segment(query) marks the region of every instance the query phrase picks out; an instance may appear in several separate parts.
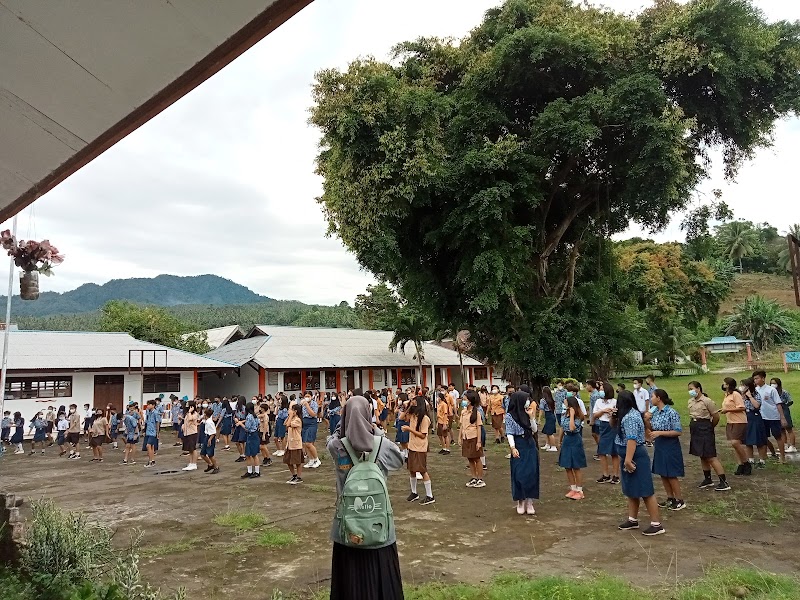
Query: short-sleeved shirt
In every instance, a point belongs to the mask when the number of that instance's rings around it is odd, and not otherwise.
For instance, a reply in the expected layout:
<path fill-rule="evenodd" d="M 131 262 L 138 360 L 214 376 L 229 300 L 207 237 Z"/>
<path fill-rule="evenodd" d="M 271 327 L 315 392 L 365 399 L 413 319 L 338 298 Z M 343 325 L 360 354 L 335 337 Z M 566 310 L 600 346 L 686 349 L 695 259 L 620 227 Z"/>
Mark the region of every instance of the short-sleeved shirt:
<path fill-rule="evenodd" d="M 741 395 L 737 390 L 725 396 L 722 405 L 723 410 L 728 410 L 746 408 L 744 401 Z M 727 423 L 734 424 L 747 424 L 747 416 L 745 411 L 739 412 L 726 412 Z"/>
<path fill-rule="evenodd" d="M 151 410 L 149 409 L 145 411 L 145 436 L 157 436 L 157 415 L 154 409 Z"/>
<path fill-rule="evenodd" d="M 709 420 L 719 412 L 715 404 L 711 399 L 704 395 L 700 395 L 694 398 L 690 398 L 688 402 L 688 409 L 691 418 L 696 419 Z"/>
<path fill-rule="evenodd" d="M 184 435 L 193 435 L 198 433 L 198 417 L 197 412 L 193 413 L 188 411 L 184 418 L 183 431 Z"/>
<path fill-rule="evenodd" d="M 213 410 L 212 418 L 216 419 L 220 414 L 222 410 L 222 404 L 218 402 L 215 402 L 211 404 L 212 412 Z"/>
<path fill-rule="evenodd" d="M 252 433 L 258 431 L 259 427 L 259 422 L 258 418 L 251 414 L 248 414 L 245 420 L 244 428 L 248 433 Z"/>
<path fill-rule="evenodd" d="M 494 394 L 489 397 L 489 411 L 491 415 L 500 415 L 506 413 L 506 408 L 504 405 L 504 397 L 500 394 Z"/>
<path fill-rule="evenodd" d="M 557 389 L 553 394 L 555 405 L 555 412 L 558 414 L 562 414 L 564 411 L 564 405 L 566 401 L 566 390 L 562 389 Z"/>
<path fill-rule="evenodd" d="M 613 398 L 611 399 L 601 398 L 597 398 L 594 405 L 593 414 L 609 408 L 616 408 L 617 400 Z M 610 414 L 604 414 L 602 416 L 596 417 L 596 421 L 597 420 L 605 422 L 610 422 L 611 416 Z"/>
<path fill-rule="evenodd" d="M 552 412 L 548 403 L 546 399 L 542 398 L 539 403 L 539 410 L 543 412 Z"/>
<path fill-rule="evenodd" d="M 7 429 L 11 427 L 12 421 L 10 417 L 4 417 L 3 416 L 1 424 L 0 422 L 0 428 L 5 429 Z"/>
<path fill-rule="evenodd" d="M 180 416 L 182 416 L 182 409 L 179 403 L 174 403 L 171 408 L 171 416 L 172 422 L 176 424 L 180 422 Z"/>
<path fill-rule="evenodd" d="M 316 400 L 313 399 L 308 402 L 308 407 L 315 413 L 314 415 L 310 414 L 307 408 L 305 400 L 302 405 L 302 412 L 303 418 L 315 418 L 319 410 L 319 406 Z"/>
<path fill-rule="evenodd" d="M 681 432 L 682 428 L 679 413 L 671 406 L 667 405 L 662 409 L 655 408 L 651 416 L 650 423 L 651 430 L 656 431 L 676 431 Z"/>
<path fill-rule="evenodd" d="M 781 414 L 778 412 L 783 409 L 777 406 L 783 402 L 777 391 L 769 385 L 765 385 L 756 388 L 761 398 L 762 402 L 760 412 L 763 419 L 766 420 L 777 421 L 781 419 Z"/>
<path fill-rule="evenodd" d="M 480 434 L 480 429 L 482 425 L 482 419 L 479 411 L 475 424 L 470 422 L 471 416 L 471 411 L 463 410 L 460 419 L 460 424 L 461 438 L 467 440 L 477 438 Z"/>
<path fill-rule="evenodd" d="M 790 394 L 787 390 L 783 390 L 781 394 L 780 393 L 780 397 L 783 403 L 786 407 L 792 406 L 793 402 L 792 398 Z"/>
<path fill-rule="evenodd" d="M 437 423 L 441 425 L 445 425 L 449 424 L 450 416 L 450 405 L 445 399 L 439 402 L 437 409 Z"/>
<path fill-rule="evenodd" d="M 57 431 L 67 431 L 69 427 L 69 421 L 65 418 L 61 418 L 57 423 L 56 428 L 57 426 Z"/>
<path fill-rule="evenodd" d="M 594 410 L 596 402 L 601 398 L 600 391 L 596 390 L 590 393 L 589 406 L 591 416 L 596 411 Z"/>
<path fill-rule="evenodd" d="M 163 420 L 163 416 L 165 412 L 165 406 L 162 404 L 157 404 L 155 409 L 157 417 L 157 422 L 160 424 Z"/>
<path fill-rule="evenodd" d="M 615 443 L 620 446 L 625 446 L 628 440 L 635 440 L 638 446 L 645 444 L 645 428 L 642 416 L 638 411 L 631 410 L 621 419 L 621 432 L 619 430 L 615 439 Z"/>
<path fill-rule="evenodd" d="M 204 422 L 204 428 L 206 436 L 210 436 L 215 435 L 217 431 L 216 426 L 212 418 L 206 418 Z"/>
<path fill-rule="evenodd" d="M 288 450 L 298 450 L 302 449 L 302 420 L 298 417 L 287 418 L 286 428 L 287 426 Z"/>
<path fill-rule="evenodd" d="M 638 410 L 641 413 L 645 412 L 647 407 L 647 403 L 650 399 L 650 394 L 647 389 L 643 388 L 634 389 L 633 394 L 636 400 Z"/>
<path fill-rule="evenodd" d="M 571 432 L 570 427 L 570 419 L 568 411 L 564 411 L 562 415 L 561 420 L 561 426 L 565 432 Z M 575 430 L 573 431 L 578 433 L 582 431 L 583 421 L 577 413 L 574 418 Z"/>
<path fill-rule="evenodd" d="M 748 412 L 757 410 L 751 400 L 749 393 L 742 394 L 744 404 Z M 753 396 L 753 397 L 759 404 L 760 408 L 760 397 L 757 390 Z"/>
<path fill-rule="evenodd" d="M 125 415 L 124 420 L 125 429 L 128 436 L 132 436 L 136 433 L 139 423 L 139 414 L 130 412 Z"/>
<path fill-rule="evenodd" d="M 80 415 L 79 415 L 76 409 L 76 411 L 69 415 L 69 426 L 68 433 L 80 433 L 81 419 Z"/>
<path fill-rule="evenodd" d="M 105 435 L 108 424 L 107 419 L 103 416 L 97 416 L 92 423 L 91 432 L 92 437 L 97 437 L 103 435 Z"/>
<path fill-rule="evenodd" d="M 38 429 L 36 430 L 46 429 L 47 423 L 45 419 L 38 418 L 40 419 L 34 419 L 30 422 L 29 427 L 31 429 Z"/>
<path fill-rule="evenodd" d="M 413 434 L 409 433 L 408 449 L 415 452 L 428 452 L 428 438 L 427 434 L 430 428 L 431 422 L 429 417 L 426 415 L 423 417 L 419 427 L 419 431 L 426 434 L 424 438 L 420 438 Z M 409 426 L 411 430 L 417 431 L 417 423 L 418 421 L 416 415 L 411 415 L 409 422 Z"/>

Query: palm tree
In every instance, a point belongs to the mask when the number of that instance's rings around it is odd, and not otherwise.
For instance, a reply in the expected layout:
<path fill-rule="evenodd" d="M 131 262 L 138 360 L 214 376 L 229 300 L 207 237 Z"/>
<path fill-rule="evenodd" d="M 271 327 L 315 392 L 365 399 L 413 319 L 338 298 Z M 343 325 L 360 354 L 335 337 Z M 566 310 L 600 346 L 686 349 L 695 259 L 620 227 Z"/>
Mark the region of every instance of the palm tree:
<path fill-rule="evenodd" d="M 718 240 L 722 248 L 724 253 L 734 264 L 738 261 L 739 272 L 742 272 L 742 258 L 753 255 L 759 243 L 758 232 L 754 229 L 750 223 L 739 221 L 734 221 L 720 226 L 718 230 Z"/>
<path fill-rule="evenodd" d="M 446 340 L 451 344 L 453 349 L 457 352 L 459 358 L 460 368 L 460 373 L 462 385 L 467 381 L 463 361 L 463 355 L 469 352 L 472 347 L 470 341 L 470 332 L 456 324 L 451 324 L 438 329 L 436 332 L 435 338 L 437 342 L 442 342 Z"/>
<path fill-rule="evenodd" d="M 391 352 L 399 351 L 405 354 L 405 348 L 408 343 L 413 343 L 415 348 L 415 355 L 419 368 L 417 372 L 417 384 L 421 386 L 422 364 L 424 357 L 423 342 L 430 337 L 431 328 L 427 317 L 414 309 L 403 307 L 395 315 L 391 323 L 394 334 L 389 346 Z"/>
<path fill-rule="evenodd" d="M 759 351 L 767 349 L 773 345 L 786 339 L 790 332 L 792 326 L 788 312 L 776 302 L 756 295 L 747 297 L 743 302 L 735 307 L 733 314 L 726 320 L 726 334 L 752 340 L 754 348 Z"/>
<path fill-rule="evenodd" d="M 781 271 L 791 271 L 791 263 L 788 242 L 784 247 L 783 247 L 778 256 L 778 266 Z M 800 241 L 800 224 L 795 223 L 790 227 L 787 233 L 792 235 Z"/>
<path fill-rule="evenodd" d="M 685 351 L 697 347 L 697 341 L 693 336 L 690 330 L 680 325 L 676 318 L 665 325 L 655 342 L 655 350 L 648 355 L 647 359 L 658 358 L 663 365 L 661 369 L 664 376 L 670 376 L 674 370 L 674 366 L 680 358 L 682 363 L 690 367 L 699 368 L 697 364 L 691 360 Z"/>

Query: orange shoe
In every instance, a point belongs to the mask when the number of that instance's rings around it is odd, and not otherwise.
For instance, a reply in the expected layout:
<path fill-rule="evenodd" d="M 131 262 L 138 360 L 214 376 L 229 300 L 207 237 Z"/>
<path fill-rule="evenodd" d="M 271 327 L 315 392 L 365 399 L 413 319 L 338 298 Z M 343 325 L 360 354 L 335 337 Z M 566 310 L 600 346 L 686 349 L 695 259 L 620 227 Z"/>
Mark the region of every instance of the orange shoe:
<path fill-rule="evenodd" d="M 584 493 L 581 491 L 575 491 L 572 496 L 571 499 L 576 500 L 581 500 L 585 498 Z"/>
<path fill-rule="evenodd" d="M 578 492 L 574 490 L 570 490 L 565 496 L 566 498 L 571 499 L 576 499 L 576 494 L 578 494 Z"/>

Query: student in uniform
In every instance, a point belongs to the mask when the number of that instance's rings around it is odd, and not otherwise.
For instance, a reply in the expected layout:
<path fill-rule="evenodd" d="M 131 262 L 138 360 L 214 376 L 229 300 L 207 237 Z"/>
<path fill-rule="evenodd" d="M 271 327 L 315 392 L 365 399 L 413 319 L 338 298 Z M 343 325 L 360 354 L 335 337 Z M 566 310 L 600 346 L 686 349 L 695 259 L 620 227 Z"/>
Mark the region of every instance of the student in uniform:
<path fill-rule="evenodd" d="M 275 429 L 274 435 L 276 447 L 275 456 L 284 456 L 286 452 L 286 433 L 287 435 L 286 420 L 289 415 L 289 400 L 286 396 L 282 396 L 280 402 L 281 402 L 276 414 Z"/>
<path fill-rule="evenodd" d="M 480 398 L 475 390 L 465 392 L 461 405 L 462 409 L 460 420 L 460 435 L 463 457 L 468 459 L 472 477 L 465 487 L 476 488 L 486 487 L 483 477 L 483 467 L 480 459 L 483 455 L 483 447 L 481 443 L 480 431 L 483 424 L 479 409 L 480 405 Z"/>
<path fill-rule="evenodd" d="M 401 405 L 400 422 L 408 423 L 402 426 L 402 432 L 409 436 L 407 444 L 407 465 L 409 476 L 411 493 L 407 499 L 408 502 L 413 502 L 419 499 L 417 491 L 417 474 L 421 474 L 425 490 L 425 496 L 419 504 L 426 505 L 436 503 L 432 491 L 432 483 L 427 468 L 427 454 L 429 450 L 429 441 L 428 434 L 430 427 L 430 418 L 427 413 L 427 406 L 424 398 L 419 396 L 411 400 L 402 399 L 407 394 L 400 394 Z M 445 404 L 450 404 L 444 399 Z"/>
<path fill-rule="evenodd" d="M 441 446 L 439 454 L 446 455 L 450 455 L 450 431 L 449 427 L 451 414 L 450 413 L 450 405 L 445 398 L 445 394 L 439 392 L 437 395 L 436 415 L 437 421 L 437 433 Z"/>
<path fill-rule="evenodd" d="M 183 422 L 183 452 L 188 454 L 188 465 L 181 470 L 188 471 L 192 471 L 197 470 L 197 453 L 198 431 L 198 425 L 199 417 L 195 401 L 189 401 L 186 406 Z"/>
<path fill-rule="evenodd" d="M 721 387 L 725 395 L 720 413 L 726 415 L 726 437 L 734 451 L 737 462 L 737 467 L 735 475 L 749 475 L 751 471 L 751 466 L 748 460 L 747 452 L 744 446 L 747 430 L 747 419 L 746 408 L 742 396 L 738 390 L 736 380 L 729 377 L 724 379 Z"/>
<path fill-rule="evenodd" d="M 80 453 L 79 448 L 81 429 L 81 417 L 77 410 L 77 405 L 71 404 L 69 407 L 69 417 L 68 415 L 69 426 L 67 434 L 68 441 L 71 447 L 70 453 L 68 459 L 73 460 L 80 459 Z"/>
<path fill-rule="evenodd" d="M 319 409 L 319 405 L 308 390 L 304 395 L 301 405 L 301 410 L 303 421 L 302 436 L 303 448 L 308 458 L 308 462 L 303 466 L 307 468 L 318 468 L 321 464 L 314 444 L 316 440 L 318 429 L 317 417 Z"/>
<path fill-rule="evenodd" d="M 561 425 L 564 435 L 558 462 L 559 466 L 565 469 L 570 487 L 566 497 L 573 500 L 584 500 L 582 469 L 586 468 L 587 464 L 582 437 L 582 428 L 585 417 L 577 399 L 572 391 L 565 392 L 567 408 L 562 416 Z"/>
<path fill-rule="evenodd" d="M 767 438 L 760 412 L 761 405 L 760 396 L 756 390 L 752 377 L 740 381 L 738 389 L 742 397 L 746 408 L 747 428 L 744 443 L 749 465 L 745 474 L 751 473 L 754 463 L 756 469 L 766 469 L 767 445 Z M 759 456 L 759 462 L 755 464 L 753 447 L 757 449 Z"/>
<path fill-rule="evenodd" d="M 331 399 L 328 408 L 328 419 L 330 435 L 334 435 L 339 424 L 342 407 L 339 394 L 335 392 L 331 394 Z M 392 414 L 394 414 L 394 410 L 391 410 Z M 389 399 L 393 399 L 392 395 Z"/>
<path fill-rule="evenodd" d="M 561 426 L 565 403 L 566 403 L 566 392 L 562 378 L 561 379 L 556 380 L 556 389 L 554 393 L 554 400 L 556 421 L 558 426 Z"/>
<path fill-rule="evenodd" d="M 765 429 L 767 438 L 771 436 L 776 440 L 780 457 L 780 462 L 785 464 L 785 441 L 784 428 L 787 424 L 782 406 L 783 402 L 776 389 L 766 383 L 766 373 L 763 371 L 755 371 L 752 376 L 757 390 L 761 399 L 761 414 Z M 775 453 L 773 449 L 773 457 L 775 457 Z"/>
<path fill-rule="evenodd" d="M 136 464 L 135 458 L 134 454 L 138 445 L 140 426 L 140 416 L 135 402 L 130 402 L 126 413 L 123 419 L 125 431 L 125 448 L 123 457 L 122 465 L 132 465 Z"/>
<path fill-rule="evenodd" d="M 178 397 L 174 395 L 170 395 L 170 411 L 172 427 L 176 436 L 176 440 L 173 446 L 178 447 L 182 446 L 182 441 L 181 424 L 183 413 L 181 404 L 179 401 Z"/>
<path fill-rule="evenodd" d="M 56 442 L 59 448 L 59 457 L 66 455 L 66 433 L 69 428 L 69 422 L 66 418 L 66 414 L 62 412 L 58 414 L 56 425 L 56 429 L 57 433 Z"/>
<path fill-rule="evenodd" d="M 52 446 L 54 442 L 53 438 L 53 434 L 55 427 L 56 418 L 56 414 L 53 406 L 49 406 L 46 414 L 45 415 L 45 420 L 47 424 L 47 436 L 48 446 Z"/>
<path fill-rule="evenodd" d="M 511 453 L 510 463 L 512 499 L 517 502 L 517 514 L 535 515 L 534 500 L 539 500 L 540 485 L 539 456 L 534 429 L 536 421 L 536 404 L 531 401 L 530 394 L 523 391 L 518 391 L 511 395 L 507 411 L 504 418 L 504 426 Z"/>
<path fill-rule="evenodd" d="M 679 414 L 673 407 L 673 402 L 665 390 L 655 389 L 651 394 L 651 400 L 654 410 L 645 414 L 645 421 L 649 420 L 650 436 L 654 443 L 652 473 L 660 476 L 667 496 L 666 500 L 657 506 L 676 511 L 684 509 L 686 504 L 682 497 L 679 479 L 685 475 L 682 451 L 679 438 L 682 433 L 682 428 Z"/>
<path fill-rule="evenodd" d="M 287 483 L 291 485 L 302 483 L 303 454 L 302 427 L 303 429 L 302 412 L 302 407 L 296 403 L 290 405 L 285 424 L 287 431 L 287 448 L 282 461 L 289 466 L 292 477 Z"/>
<path fill-rule="evenodd" d="M 506 413 L 503 402 L 503 397 L 499 392 L 499 387 L 493 384 L 492 389 L 492 393 L 488 398 L 488 405 L 492 426 L 494 432 L 496 444 L 501 444 L 505 438 L 504 427 L 504 421 Z"/>
<path fill-rule="evenodd" d="M 270 422 L 270 412 L 268 403 L 263 400 L 259 407 L 259 429 L 260 451 L 262 458 L 262 466 L 272 466 L 272 461 L 269 450 L 269 443 L 271 435 Z"/>
<path fill-rule="evenodd" d="M 785 420 L 784 433 L 786 440 L 786 453 L 796 453 L 796 436 L 793 430 L 793 422 L 790 408 L 793 404 L 792 398 L 789 392 L 783 388 L 782 380 L 774 376 L 770 381 L 770 386 L 774 388 L 777 392 L 782 401 L 782 408 Z"/>
<path fill-rule="evenodd" d="M 701 383 L 693 381 L 688 384 L 688 389 L 690 398 L 688 404 L 690 419 L 690 442 L 689 453 L 700 458 L 704 476 L 703 481 L 697 486 L 701 489 L 715 486 L 711 478 L 712 468 L 720 479 L 715 491 L 726 491 L 731 489 L 727 481 L 724 468 L 717 457 L 714 429 L 719 421 L 719 412 L 713 401 L 704 394 Z"/>
<path fill-rule="evenodd" d="M 260 467 L 258 459 L 260 452 L 259 420 L 255 413 L 255 406 L 253 402 L 248 402 L 245 408 L 246 416 L 244 421 L 236 421 L 235 425 L 242 428 L 246 434 L 245 449 L 246 465 L 247 471 L 240 477 L 244 479 L 260 477 Z"/>
<path fill-rule="evenodd" d="M 408 447 L 410 439 L 410 433 L 403 428 L 410 423 L 406 416 L 410 415 L 409 406 L 409 399 L 407 394 L 403 392 L 398 392 L 397 397 L 397 415 L 395 424 L 396 432 L 395 441 L 399 447 L 403 458 L 407 461 L 409 452 Z"/>
<path fill-rule="evenodd" d="M 18 411 L 14 413 L 13 422 L 14 432 L 11 438 L 11 444 L 16 446 L 15 454 L 24 454 L 23 444 L 24 436 L 24 427 L 25 421 L 20 412 Z"/>
<path fill-rule="evenodd" d="M 547 452 L 558 452 L 555 434 L 556 430 L 555 402 L 551 388 L 545 385 L 542 389 L 542 397 L 539 404 L 539 410 L 544 416 L 544 422 L 542 430 L 542 434 L 546 437 L 546 443 L 540 448 Z"/>
<path fill-rule="evenodd" d="M 219 474 L 219 468 L 215 457 L 216 433 L 216 425 L 214 421 L 214 409 L 210 408 L 205 409 L 204 414 L 205 418 L 202 425 L 205 435 L 204 441 L 201 446 L 200 455 L 207 466 L 203 473 Z"/>
<path fill-rule="evenodd" d="M 89 440 L 89 432 L 94 415 L 94 411 L 91 409 L 89 404 L 84 404 L 83 408 L 84 414 L 83 429 L 83 433 L 86 439 L 85 440 L 87 443 Z"/>
<path fill-rule="evenodd" d="M 592 437 L 594 440 L 596 448 L 592 458 L 595 460 L 600 460 L 599 449 L 599 440 L 600 436 L 599 425 L 597 424 L 594 416 L 595 412 L 594 408 L 596 402 L 601 395 L 600 388 L 597 381 L 593 379 L 589 379 L 585 383 L 587 391 L 589 394 L 589 407 L 588 414 Z"/>
<path fill-rule="evenodd" d="M 615 442 L 616 432 L 611 422 L 616 411 L 616 401 L 613 387 L 607 382 L 602 384 L 602 389 L 598 390 L 598 395 L 594 405 L 593 419 L 599 433 L 598 450 L 603 475 L 596 481 L 601 484 L 620 484 L 620 460 Z"/>
<path fill-rule="evenodd" d="M 652 478 L 650 459 L 645 446 L 645 426 L 642 414 L 638 409 L 636 398 L 630 392 L 624 391 L 617 394 L 617 412 L 613 424 L 617 431 L 616 442 L 618 454 L 624 457 L 624 464 L 621 474 L 622 493 L 628 498 L 628 518 L 617 527 L 623 531 L 639 529 L 638 515 L 640 506 L 640 500 L 644 501 L 646 509 L 650 517 L 650 526 L 641 533 L 646 536 L 653 536 L 665 533 L 665 529 L 661 523 L 658 504 L 656 500 Z"/>
<path fill-rule="evenodd" d="M 235 462 L 245 462 L 246 458 L 244 448 L 247 437 L 246 431 L 244 429 L 244 424 L 247 415 L 246 410 L 246 399 L 242 396 L 238 396 L 236 403 L 236 408 L 233 414 L 233 433 L 232 440 L 235 444 L 239 455 Z"/>
<path fill-rule="evenodd" d="M 103 462 L 103 456 L 102 445 L 109 437 L 109 422 L 102 410 L 98 409 L 95 413 L 90 432 L 90 444 L 93 454 L 93 458 L 89 462 Z"/>
<path fill-rule="evenodd" d="M 10 444 L 10 434 L 12 422 L 11 415 L 10 411 L 7 410 L 3 412 L 2 422 L 0 425 L 0 443 L 3 443 L 7 445 Z"/>
<path fill-rule="evenodd" d="M 119 431 L 120 422 L 121 420 L 115 408 L 112 408 L 110 412 L 109 423 L 109 428 L 110 440 L 113 449 L 118 449 L 118 442 L 117 442 Z"/>
<path fill-rule="evenodd" d="M 143 417 L 145 432 L 143 444 L 146 450 L 148 457 L 148 461 L 145 467 L 150 468 L 156 465 L 155 456 L 155 449 L 157 429 L 157 415 L 155 409 L 155 400 L 152 399 L 147 402 Z"/>
<path fill-rule="evenodd" d="M 30 455 L 34 455 L 35 453 L 36 444 L 39 444 L 41 449 L 41 453 L 44 454 L 44 444 L 47 437 L 47 423 L 41 411 L 36 413 L 36 414 L 29 424 L 29 431 L 33 431 L 34 435 L 31 444 L 31 448 Z"/>

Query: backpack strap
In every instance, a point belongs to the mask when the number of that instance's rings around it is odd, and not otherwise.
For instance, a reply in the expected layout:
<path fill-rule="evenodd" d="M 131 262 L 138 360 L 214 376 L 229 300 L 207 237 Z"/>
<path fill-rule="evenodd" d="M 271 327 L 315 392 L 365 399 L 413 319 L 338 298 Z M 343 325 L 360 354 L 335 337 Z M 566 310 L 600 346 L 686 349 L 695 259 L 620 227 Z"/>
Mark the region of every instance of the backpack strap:
<path fill-rule="evenodd" d="M 368 458 L 369 461 L 372 462 L 377 463 L 378 458 L 382 444 L 383 440 L 383 436 L 373 436 L 373 449 Z"/>
<path fill-rule="evenodd" d="M 345 449 L 345 450 L 353 463 L 353 465 L 361 461 L 357 458 L 358 454 L 355 451 L 346 437 L 342 437 L 341 441 Z"/>
<path fill-rule="evenodd" d="M 366 460 L 368 461 L 377 463 L 377 461 L 381 445 L 382 445 L 383 437 L 379 436 L 373 436 L 373 449 Z M 360 454 L 356 452 L 346 437 L 340 439 L 353 464 L 361 462 Z"/>

